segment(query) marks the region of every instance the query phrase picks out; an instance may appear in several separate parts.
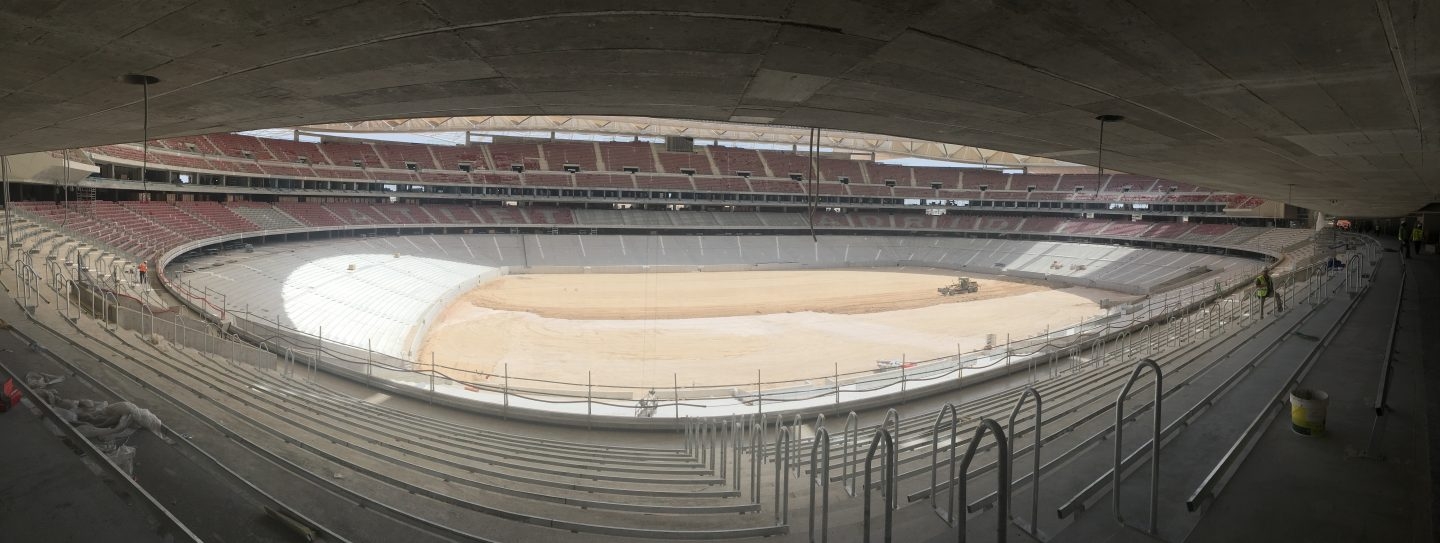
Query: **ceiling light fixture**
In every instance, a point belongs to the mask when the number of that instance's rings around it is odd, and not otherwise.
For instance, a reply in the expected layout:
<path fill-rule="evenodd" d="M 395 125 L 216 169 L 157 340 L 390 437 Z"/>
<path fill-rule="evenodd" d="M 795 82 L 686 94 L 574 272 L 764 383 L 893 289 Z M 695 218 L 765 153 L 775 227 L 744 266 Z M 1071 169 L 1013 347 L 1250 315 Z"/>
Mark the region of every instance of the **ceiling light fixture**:
<path fill-rule="evenodd" d="M 1104 128 L 1107 123 L 1118 122 L 1126 119 L 1122 115 L 1104 114 L 1094 118 L 1100 122 L 1098 154 L 1097 159 L 1097 197 L 1100 192 L 1103 185 L 1103 161 L 1104 139 Z"/>
<path fill-rule="evenodd" d="M 133 85 L 138 85 L 142 87 L 142 103 L 143 107 L 142 134 L 142 167 L 140 176 L 142 183 L 142 193 L 148 189 L 148 144 L 149 140 L 148 131 L 149 116 L 148 111 L 148 103 L 149 99 L 148 86 L 156 84 L 161 80 L 153 76 L 133 73 L 123 75 L 118 78 L 120 82 Z M 148 193 L 145 198 L 148 200 Z"/>

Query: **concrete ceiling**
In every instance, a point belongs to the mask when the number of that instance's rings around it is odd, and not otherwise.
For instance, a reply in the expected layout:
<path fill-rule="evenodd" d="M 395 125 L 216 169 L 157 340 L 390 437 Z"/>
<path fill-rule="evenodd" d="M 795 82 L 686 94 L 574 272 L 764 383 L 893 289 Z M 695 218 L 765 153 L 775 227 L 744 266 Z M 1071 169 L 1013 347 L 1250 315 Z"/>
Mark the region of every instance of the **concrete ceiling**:
<path fill-rule="evenodd" d="M 476 115 L 633 115 L 815 126 L 962 144 L 1094 165 L 1099 113 L 1128 117 L 1106 128 L 1105 167 L 1247 193 L 1339 214 L 1380 216 L 1404 213 L 1440 199 L 1440 7 L 1431 0 L 1317 2 L 1045 0 L 1023 2 L 900 0 L 612 0 L 602 12 L 586 1 L 440 0 L 73 0 L 0 3 L 0 154 L 141 140 L 141 88 L 116 82 L 121 73 L 146 73 L 162 79 L 149 90 L 152 137 L 383 118 Z"/>

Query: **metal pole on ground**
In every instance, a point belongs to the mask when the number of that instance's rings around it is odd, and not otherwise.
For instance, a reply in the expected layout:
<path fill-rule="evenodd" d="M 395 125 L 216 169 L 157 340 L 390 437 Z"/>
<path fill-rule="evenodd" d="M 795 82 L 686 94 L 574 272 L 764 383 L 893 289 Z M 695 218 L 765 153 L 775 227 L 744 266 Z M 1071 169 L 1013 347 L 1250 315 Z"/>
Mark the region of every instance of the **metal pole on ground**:
<path fill-rule="evenodd" d="M 312 371 L 311 378 L 312 383 L 315 379 L 316 373 L 316 369 L 319 363 L 320 357 L 323 350 L 323 326 L 317 328 L 317 346 L 315 355 L 311 362 L 311 369 Z"/>
<path fill-rule="evenodd" d="M 680 415 L 680 402 L 678 392 L 678 373 L 672 373 L 672 386 L 674 406 L 675 415 L 678 421 Z"/>
<path fill-rule="evenodd" d="M 763 395 L 761 389 L 761 370 L 757 369 L 757 385 L 756 390 L 757 412 L 763 415 Z"/>

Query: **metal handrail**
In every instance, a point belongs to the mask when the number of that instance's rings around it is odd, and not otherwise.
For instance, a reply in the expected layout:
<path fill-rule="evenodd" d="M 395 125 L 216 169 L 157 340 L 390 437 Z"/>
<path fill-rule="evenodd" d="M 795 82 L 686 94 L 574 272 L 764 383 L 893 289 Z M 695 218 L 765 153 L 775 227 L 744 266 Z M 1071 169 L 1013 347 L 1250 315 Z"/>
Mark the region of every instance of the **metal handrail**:
<path fill-rule="evenodd" d="M 871 539 L 871 501 L 873 464 L 878 448 L 883 444 L 885 448 L 883 481 L 885 506 L 884 542 L 889 543 L 893 542 L 893 515 L 897 501 L 896 496 L 897 472 L 896 461 L 896 442 L 894 436 L 883 427 L 877 429 L 871 441 L 865 460 L 863 523 L 863 543 L 869 543 Z"/>
<path fill-rule="evenodd" d="M 901 418 L 896 407 L 888 409 L 884 420 L 881 425 L 882 428 L 892 425 L 894 429 L 891 435 L 897 447 L 901 439 Z M 898 503 L 898 499 L 893 501 Z M 890 489 L 884 489 L 888 492 Z"/>
<path fill-rule="evenodd" d="M 732 451 L 733 473 L 734 479 L 733 488 L 738 492 L 741 487 L 741 452 L 743 437 L 743 422 L 732 419 L 731 425 L 732 429 Z"/>
<path fill-rule="evenodd" d="M 966 503 L 968 486 L 965 482 L 968 469 L 978 449 L 978 445 L 988 432 L 994 436 L 997 444 L 997 452 L 1000 459 L 997 470 L 999 499 L 997 501 L 997 543 L 1007 542 L 1008 531 L 1009 505 L 1011 494 L 1010 462 L 1006 461 L 1011 455 L 1005 432 L 994 419 L 984 418 L 980 422 L 961 462 L 960 471 L 960 478 L 951 485 L 957 488 L 961 504 Z M 958 528 L 958 543 L 964 543 L 967 539 L 967 515 L 962 512 L 957 516 L 955 524 Z"/>
<path fill-rule="evenodd" d="M 858 454 L 858 436 L 859 430 L 857 413 L 852 411 L 847 414 L 847 419 L 842 431 L 842 477 L 844 481 L 842 486 L 848 495 L 852 497 L 855 495 L 855 458 Z"/>
<path fill-rule="evenodd" d="M 718 475 L 721 480 L 727 479 L 727 467 L 728 461 L 727 441 L 731 441 L 729 434 L 731 429 L 729 424 L 722 420 L 714 420 L 713 424 L 715 427 L 719 454 L 717 462 L 718 466 Z"/>
<path fill-rule="evenodd" d="M 774 483 L 775 487 L 775 518 L 777 525 L 785 525 L 788 521 L 789 478 L 787 474 L 789 456 L 788 452 L 791 445 L 790 436 L 790 429 L 780 425 L 778 429 L 776 446 L 775 469 Z"/>
<path fill-rule="evenodd" d="M 794 476 L 797 478 L 801 476 L 802 467 L 798 457 L 800 453 L 799 449 L 802 432 L 802 418 L 800 414 L 796 413 L 793 418 L 791 438 L 792 442 L 789 448 L 789 452 L 793 457 L 787 462 L 793 466 Z"/>
<path fill-rule="evenodd" d="M 107 290 L 101 291 L 102 297 L 102 307 L 101 322 L 103 327 L 107 330 L 113 331 L 118 329 L 118 322 L 112 322 L 110 315 L 110 308 L 115 307 L 117 317 L 114 321 L 118 321 L 118 297 L 113 291 Z"/>
<path fill-rule="evenodd" d="M 1155 378 L 1154 393 L 1153 433 L 1150 450 L 1151 454 L 1151 478 L 1149 518 L 1147 532 L 1152 535 L 1157 533 L 1160 451 L 1160 443 L 1162 427 L 1162 407 L 1163 393 L 1161 368 L 1153 359 L 1145 358 L 1138 362 L 1116 399 L 1116 409 L 1114 463 L 1112 475 L 1112 501 L 1116 520 L 1124 526 L 1125 522 L 1121 509 L 1121 485 L 1123 477 L 1122 455 L 1124 415 L 1124 403 L 1126 398 L 1136 381 L 1147 368 L 1152 370 Z"/>
<path fill-rule="evenodd" d="M 938 458 L 943 425 L 948 413 L 949 419 L 950 440 L 949 451 L 949 471 L 947 481 L 955 481 L 955 467 L 957 443 L 958 425 L 955 406 L 947 401 L 942 407 L 933 424 L 932 434 L 930 504 L 933 511 L 948 525 L 953 525 L 955 506 L 955 492 L 953 483 L 947 491 L 948 503 L 944 510 L 936 507 L 938 480 Z"/>
<path fill-rule="evenodd" d="M 1035 405 L 1034 430 L 1034 442 L 1031 453 L 1033 458 L 1032 475 L 1032 513 L 1030 525 L 1028 529 L 1012 514 L 1009 520 L 1031 536 L 1039 540 L 1039 517 L 1038 510 L 1040 491 L 1041 462 L 1043 410 L 1041 394 L 1035 389 L 1027 386 L 1022 392 L 1011 413 L 1008 422 L 1009 437 L 1013 438 L 1017 435 L 1015 431 L 1015 425 L 1017 417 L 1024 406 L 1027 398 L 1033 397 Z M 1008 463 L 1012 473 L 1014 461 L 1013 454 L 1007 457 L 1003 456 L 1000 461 Z"/>
<path fill-rule="evenodd" d="M 752 423 L 750 452 L 751 460 L 750 483 L 750 490 L 752 497 L 752 503 L 759 504 L 761 499 L 760 491 L 761 483 L 762 448 L 764 444 L 764 429 L 763 422 L 759 421 Z"/>
<path fill-rule="evenodd" d="M 828 430 L 821 426 L 816 429 L 814 438 L 811 443 L 810 462 L 810 471 L 811 477 L 809 507 L 809 543 L 816 543 L 816 525 L 815 518 L 817 485 L 820 489 L 821 500 L 820 543 L 828 543 L 829 494 L 830 450 L 830 436 Z M 817 470 L 817 459 L 819 466 Z"/>

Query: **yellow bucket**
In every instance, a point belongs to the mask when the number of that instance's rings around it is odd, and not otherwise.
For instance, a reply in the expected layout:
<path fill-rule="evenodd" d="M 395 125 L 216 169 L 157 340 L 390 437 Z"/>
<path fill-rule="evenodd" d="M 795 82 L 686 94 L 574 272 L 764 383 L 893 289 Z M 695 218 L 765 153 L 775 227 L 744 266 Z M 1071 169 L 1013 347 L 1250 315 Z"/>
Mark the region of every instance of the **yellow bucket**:
<path fill-rule="evenodd" d="M 1290 395 L 1292 430 L 1298 434 L 1310 436 L 1320 436 L 1324 434 L 1327 408 L 1328 404 L 1328 395 L 1324 391 L 1304 389 L 1294 389 Z"/>

